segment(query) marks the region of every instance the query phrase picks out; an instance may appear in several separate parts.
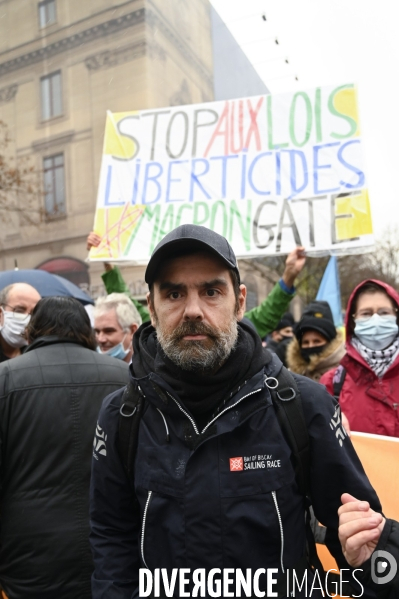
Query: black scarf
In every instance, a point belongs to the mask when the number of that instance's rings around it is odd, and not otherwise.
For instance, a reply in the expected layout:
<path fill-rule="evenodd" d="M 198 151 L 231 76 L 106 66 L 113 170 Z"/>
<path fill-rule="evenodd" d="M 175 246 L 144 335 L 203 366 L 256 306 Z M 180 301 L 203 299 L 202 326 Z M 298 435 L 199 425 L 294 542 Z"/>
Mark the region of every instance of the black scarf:
<path fill-rule="evenodd" d="M 143 324 L 134 335 L 133 342 L 134 352 L 132 362 L 132 368 L 135 376 L 141 378 L 153 371 L 169 384 L 182 402 L 196 418 L 203 422 L 221 407 L 237 389 L 241 385 L 261 370 L 263 366 L 272 360 L 270 352 L 263 347 L 259 336 L 253 327 L 241 322 L 238 325 L 238 337 L 236 346 L 223 366 L 215 373 L 211 375 L 205 375 L 183 370 L 174 364 L 164 353 L 158 342 L 155 329 L 148 323 Z"/>

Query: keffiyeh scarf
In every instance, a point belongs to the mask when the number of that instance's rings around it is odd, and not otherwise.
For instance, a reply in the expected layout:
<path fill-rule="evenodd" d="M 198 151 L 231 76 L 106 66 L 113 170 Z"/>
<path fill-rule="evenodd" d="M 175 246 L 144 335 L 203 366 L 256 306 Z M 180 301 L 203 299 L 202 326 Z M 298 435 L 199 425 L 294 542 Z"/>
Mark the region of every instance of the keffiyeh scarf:
<path fill-rule="evenodd" d="M 352 338 L 351 343 L 354 348 L 367 363 L 376 375 L 380 378 L 384 375 L 395 360 L 399 354 L 399 335 L 390 346 L 382 350 L 374 350 L 369 348 L 362 344 L 358 338 L 354 337 Z"/>

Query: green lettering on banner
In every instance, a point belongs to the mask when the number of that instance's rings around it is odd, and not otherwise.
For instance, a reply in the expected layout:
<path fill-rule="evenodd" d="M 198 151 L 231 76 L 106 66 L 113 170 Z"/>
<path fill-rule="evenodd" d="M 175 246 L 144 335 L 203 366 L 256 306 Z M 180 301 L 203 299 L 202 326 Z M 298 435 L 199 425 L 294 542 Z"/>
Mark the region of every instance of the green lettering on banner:
<path fill-rule="evenodd" d="M 238 221 L 239 226 L 242 238 L 244 242 L 246 250 L 250 252 L 251 244 L 251 222 L 252 204 L 251 200 L 246 201 L 247 208 L 247 212 L 246 217 L 243 217 L 239 209 L 235 200 L 232 200 L 230 204 L 230 209 L 229 232 L 228 238 L 231 244 L 235 243 L 234 233 L 236 230 L 234 226 L 234 220 Z M 239 204 L 242 206 L 242 203 Z"/>
<path fill-rule="evenodd" d="M 316 88 L 315 93 L 315 103 L 314 108 L 315 118 L 316 138 L 316 142 L 319 143 L 322 141 L 322 136 L 321 113 L 321 88 Z"/>
<path fill-rule="evenodd" d="M 328 102 L 328 106 L 329 110 L 333 115 L 343 119 L 347 121 L 350 127 L 348 134 L 342 134 L 331 132 L 331 137 L 338 139 L 344 139 L 352 136 L 356 133 L 357 129 L 357 122 L 350 115 L 342 113 L 337 110 L 334 105 L 334 97 L 342 90 L 355 88 L 353 84 L 341 86 L 332 91 L 329 97 Z"/>
<path fill-rule="evenodd" d="M 267 112 L 268 134 L 268 145 L 269 149 L 275 149 L 287 147 L 290 144 L 286 143 L 274 144 L 273 141 L 273 129 L 272 106 L 272 96 L 268 94 L 267 99 Z"/>
<path fill-rule="evenodd" d="M 184 204 L 180 206 L 177 214 L 175 226 L 176 227 L 180 226 L 182 217 L 183 210 L 189 210 L 187 209 L 193 210 L 193 205 L 191 204 Z M 190 221 L 191 223 L 191 219 L 190 217 Z"/>
<path fill-rule="evenodd" d="M 168 233 L 174 228 L 174 204 L 168 206 L 163 217 L 160 228 L 159 226 L 158 242 Z"/>
<path fill-rule="evenodd" d="M 150 252 L 151 254 L 155 247 L 158 234 L 159 227 L 160 215 L 161 206 L 159 204 L 153 207 L 147 205 L 144 210 L 142 214 L 140 219 L 138 220 L 137 225 L 134 229 L 127 245 L 124 255 L 125 256 L 129 255 L 130 250 L 133 243 L 143 222 L 145 217 L 150 221 L 155 217 L 154 229 L 153 230 L 151 242 Z"/>
<path fill-rule="evenodd" d="M 215 231 L 215 223 L 218 209 L 221 208 L 222 212 L 223 232 L 219 233 L 225 237 L 227 236 L 228 222 L 228 217 L 225 203 L 221 201 L 216 201 L 212 206 L 210 222 L 209 228 Z"/>
<path fill-rule="evenodd" d="M 292 142 L 295 146 L 300 147 L 304 146 L 309 140 L 311 134 L 312 126 L 312 109 L 311 102 L 308 96 L 305 92 L 297 92 L 294 96 L 292 100 L 290 111 L 289 125 L 290 137 Z M 295 119 L 297 99 L 301 97 L 304 99 L 306 111 L 306 124 L 304 137 L 302 141 L 298 141 L 296 137 L 295 130 Z M 302 131 L 303 127 L 300 128 Z"/>
<path fill-rule="evenodd" d="M 195 202 L 194 205 L 194 211 L 193 224 L 198 225 L 203 225 L 208 221 L 209 217 L 209 208 L 207 203 L 203 202 Z M 201 219 L 200 214 L 200 209 L 203 209 L 203 213 L 204 215 Z"/>

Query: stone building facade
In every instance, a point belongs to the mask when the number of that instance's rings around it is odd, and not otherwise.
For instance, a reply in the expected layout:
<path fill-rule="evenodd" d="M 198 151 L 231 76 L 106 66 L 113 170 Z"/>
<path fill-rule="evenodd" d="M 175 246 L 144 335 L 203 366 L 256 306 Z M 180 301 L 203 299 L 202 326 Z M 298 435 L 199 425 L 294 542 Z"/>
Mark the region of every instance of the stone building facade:
<path fill-rule="evenodd" d="M 0 119 L 7 124 L 12 142 L 9 148 L 17 158 L 27 157 L 38 173 L 38 183 L 42 191 L 38 200 L 44 216 L 38 228 L 17 214 L 1 224 L 0 266 L 2 270 L 13 268 L 16 259 L 20 268 L 33 268 L 53 258 L 68 257 L 83 260 L 87 257 L 85 239 L 93 224 L 105 122 L 106 111 L 120 112 L 126 110 L 149 108 L 213 100 L 211 31 L 208 0 L 130 0 L 125 2 L 114 0 L 47 0 L 40 2 L 33 0 L 3 0 L 0 4 Z M 92 264 L 89 269 L 93 286 L 98 285 L 101 265 Z M 129 278 L 140 280 L 141 273 L 126 272 Z"/>
<path fill-rule="evenodd" d="M 214 100 L 213 57 L 223 54 L 215 45 L 228 42 L 230 49 L 233 42 L 221 26 L 215 31 L 215 17 L 207 0 L 0 0 L 0 120 L 7 125 L 12 140 L 7 150 L 18 160 L 27 160 L 36 170 L 38 195 L 33 216 L 41 214 L 41 224 L 34 225 L 24 212 L 0 219 L 0 270 L 12 269 L 16 262 L 20 268 L 41 268 L 64 275 L 91 292 L 94 297 L 105 292 L 101 281 L 102 263 L 87 263 L 86 238 L 93 225 L 102 150 L 106 111 L 119 112 L 209 101 Z M 273 273 L 261 273 L 246 262 L 243 266 L 244 279 L 248 279 L 253 305 L 264 298 L 276 277 Z M 144 267 L 122 266 L 123 274 L 135 297 L 145 297 Z M 245 67 L 237 78 L 237 85 L 245 85 L 246 78 L 251 77 L 251 89 L 263 94 L 267 90 L 243 56 Z M 234 64 L 238 64 L 237 55 L 230 52 Z M 19 198 L 20 206 L 24 207 L 24 198 Z"/>

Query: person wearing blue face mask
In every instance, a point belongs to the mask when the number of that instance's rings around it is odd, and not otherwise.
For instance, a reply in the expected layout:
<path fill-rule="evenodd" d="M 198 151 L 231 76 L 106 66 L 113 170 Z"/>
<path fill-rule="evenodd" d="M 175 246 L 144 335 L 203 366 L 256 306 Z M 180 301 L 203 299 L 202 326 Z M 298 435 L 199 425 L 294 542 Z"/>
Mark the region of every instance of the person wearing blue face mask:
<path fill-rule="evenodd" d="M 98 346 L 97 351 L 102 354 L 130 363 L 133 351 L 132 342 L 133 335 L 141 324 L 141 318 L 136 308 L 128 297 L 122 293 L 113 293 L 107 296 L 99 298 L 96 302 L 94 310 L 94 329 Z"/>
<path fill-rule="evenodd" d="M 328 372 L 320 380 L 334 396 L 338 396 L 341 409 L 349 420 L 351 430 L 356 431 L 399 437 L 399 333 L 398 320 L 399 294 L 389 285 L 377 280 L 366 280 L 355 289 L 348 303 L 346 322 L 347 339 L 346 344 L 346 353 L 337 369 Z"/>

